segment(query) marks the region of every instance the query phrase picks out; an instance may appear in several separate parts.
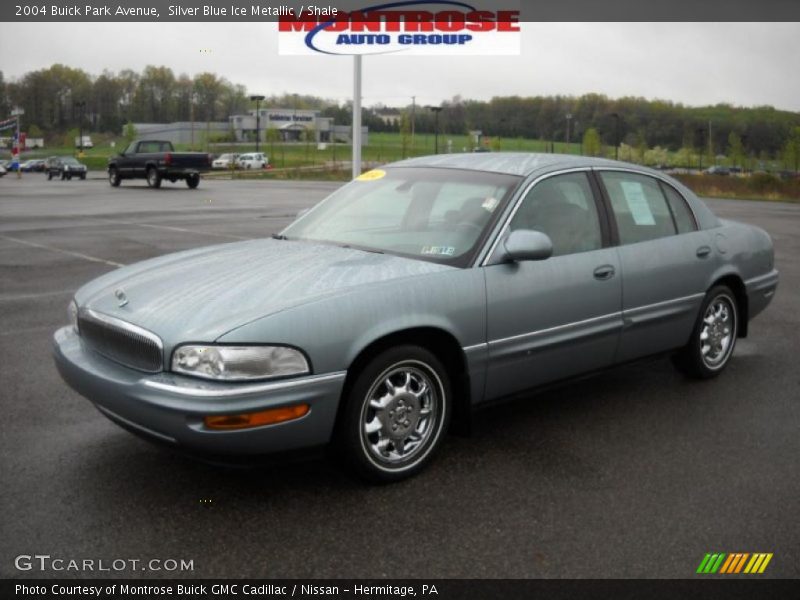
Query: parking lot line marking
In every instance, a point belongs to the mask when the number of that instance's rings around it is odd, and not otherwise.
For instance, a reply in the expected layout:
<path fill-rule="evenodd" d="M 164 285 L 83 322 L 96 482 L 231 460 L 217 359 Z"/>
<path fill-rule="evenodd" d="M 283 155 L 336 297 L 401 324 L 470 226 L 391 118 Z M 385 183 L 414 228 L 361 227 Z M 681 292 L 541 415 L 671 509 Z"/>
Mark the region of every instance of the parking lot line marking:
<path fill-rule="evenodd" d="M 162 225 L 157 225 L 146 223 L 140 223 L 100 218 L 95 219 L 114 224 L 120 224 L 132 226 L 137 226 L 156 229 L 161 229 L 189 233 L 196 234 L 200 234 L 219 237 L 242 240 L 248 240 L 253 238 L 210 232 L 203 230 L 192 230 L 178 227 Z"/>
<path fill-rule="evenodd" d="M 54 296 L 73 294 L 76 290 L 72 289 L 73 290 L 65 290 L 46 292 L 24 294 L 10 295 L 4 296 L 0 294 L 0 302 L 5 301 L 14 301 L 32 299 Z"/>
<path fill-rule="evenodd" d="M 59 253 L 83 259 L 88 261 L 101 263 L 117 267 L 125 266 L 123 263 L 107 260 L 77 252 L 66 250 L 59 248 L 42 244 L 40 244 L 0 234 L 0 239 L 2 239 L 37 248 Z"/>

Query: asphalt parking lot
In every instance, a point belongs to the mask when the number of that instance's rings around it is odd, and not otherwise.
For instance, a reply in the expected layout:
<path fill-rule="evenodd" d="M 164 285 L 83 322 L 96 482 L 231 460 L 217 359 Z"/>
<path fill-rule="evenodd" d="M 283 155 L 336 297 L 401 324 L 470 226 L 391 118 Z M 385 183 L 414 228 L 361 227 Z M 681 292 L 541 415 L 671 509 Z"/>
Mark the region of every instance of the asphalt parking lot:
<path fill-rule="evenodd" d="M 800 577 L 800 402 L 800 313 L 800 205 L 734 201 L 708 201 L 719 216 L 755 223 L 772 234 L 782 281 L 772 306 L 753 323 L 724 376 L 701 384 L 683 379 L 665 358 L 629 366 L 479 413 L 472 437 L 449 437 L 437 461 L 419 477 L 397 485 L 372 488 L 350 478 L 329 461 L 322 460 L 251 470 L 233 470 L 208 466 L 149 445 L 112 424 L 61 381 L 50 358 L 51 333 L 66 321 L 66 305 L 79 285 L 122 264 L 192 247 L 270 235 L 338 185 L 308 182 L 203 181 L 198 191 L 171 184 L 156 192 L 135 181 L 112 190 L 104 180 L 49 182 L 35 173 L 19 180 L 10 175 L 0 180 L 0 444 L 0 577 L 43 577 L 82 574 L 15 570 L 14 556 L 40 553 L 67 559 L 193 559 L 192 573 L 122 572 L 121 576 L 258 577 L 691 577 L 706 552 L 774 552 L 766 577 Z"/>

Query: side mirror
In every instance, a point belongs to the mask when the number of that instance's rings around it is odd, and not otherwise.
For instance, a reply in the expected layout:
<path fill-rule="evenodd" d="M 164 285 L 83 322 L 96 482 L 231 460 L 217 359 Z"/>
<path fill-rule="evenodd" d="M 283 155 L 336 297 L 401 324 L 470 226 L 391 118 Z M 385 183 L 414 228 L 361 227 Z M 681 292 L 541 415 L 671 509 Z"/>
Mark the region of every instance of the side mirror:
<path fill-rule="evenodd" d="M 533 230 L 516 230 L 511 232 L 504 242 L 503 246 L 505 250 L 503 257 L 505 261 L 522 261 L 543 260 L 549 258 L 553 252 L 553 247 L 552 240 L 544 233 Z"/>

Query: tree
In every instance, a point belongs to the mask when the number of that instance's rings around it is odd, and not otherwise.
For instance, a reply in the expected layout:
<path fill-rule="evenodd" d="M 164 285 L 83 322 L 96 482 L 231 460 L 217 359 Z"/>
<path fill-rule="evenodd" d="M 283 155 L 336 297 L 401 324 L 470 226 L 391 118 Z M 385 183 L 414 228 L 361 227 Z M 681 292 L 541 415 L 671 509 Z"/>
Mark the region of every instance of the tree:
<path fill-rule="evenodd" d="M 128 121 L 125 127 L 124 134 L 126 141 L 129 143 L 135 140 L 137 134 L 136 129 L 134 125 L 131 121 Z"/>
<path fill-rule="evenodd" d="M 410 119 L 406 111 L 404 111 L 401 116 L 399 130 L 400 130 L 402 151 L 402 158 L 406 159 L 410 143 L 411 126 Z"/>
<path fill-rule="evenodd" d="M 585 132 L 583 138 L 583 151 L 585 155 L 592 156 L 599 156 L 602 150 L 602 145 L 600 136 L 598 131 L 595 127 L 590 127 Z"/>
<path fill-rule="evenodd" d="M 3 73 L 4 72 L 0 71 L 0 119 L 7 118 L 10 113 L 10 109 L 11 109 L 8 97 L 8 93 L 6 84 L 4 80 Z"/>
<path fill-rule="evenodd" d="M 800 166 L 800 127 L 794 127 L 784 148 L 783 154 L 784 158 L 784 162 L 788 169 L 793 169 L 797 173 Z"/>

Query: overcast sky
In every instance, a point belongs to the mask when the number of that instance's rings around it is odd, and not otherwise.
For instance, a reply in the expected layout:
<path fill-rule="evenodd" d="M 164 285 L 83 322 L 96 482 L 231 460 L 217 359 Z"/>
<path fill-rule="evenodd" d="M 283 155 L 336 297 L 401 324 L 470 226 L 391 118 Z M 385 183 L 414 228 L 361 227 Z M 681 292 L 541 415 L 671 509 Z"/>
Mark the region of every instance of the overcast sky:
<path fill-rule="evenodd" d="M 800 23 L 523 23 L 520 56 L 480 57 L 414 57 L 380 56 L 364 57 L 364 104 L 406 105 L 414 95 L 418 104 L 434 104 L 457 95 L 481 100 L 504 95 L 579 95 L 595 91 L 613 97 L 629 95 L 666 99 L 690 105 L 725 103 L 746 106 L 769 104 L 782 109 L 800 111 Z M 278 56 L 276 23 L 0 23 L 0 68 L 8 80 L 58 62 L 98 75 L 105 69 L 117 71 L 127 67 L 138 71 L 148 64 L 167 65 L 177 74 L 210 71 L 246 86 L 249 93 L 280 94 L 285 92 L 317 95 L 343 102 L 352 96 L 352 60 L 348 57 L 308 57 Z"/>

